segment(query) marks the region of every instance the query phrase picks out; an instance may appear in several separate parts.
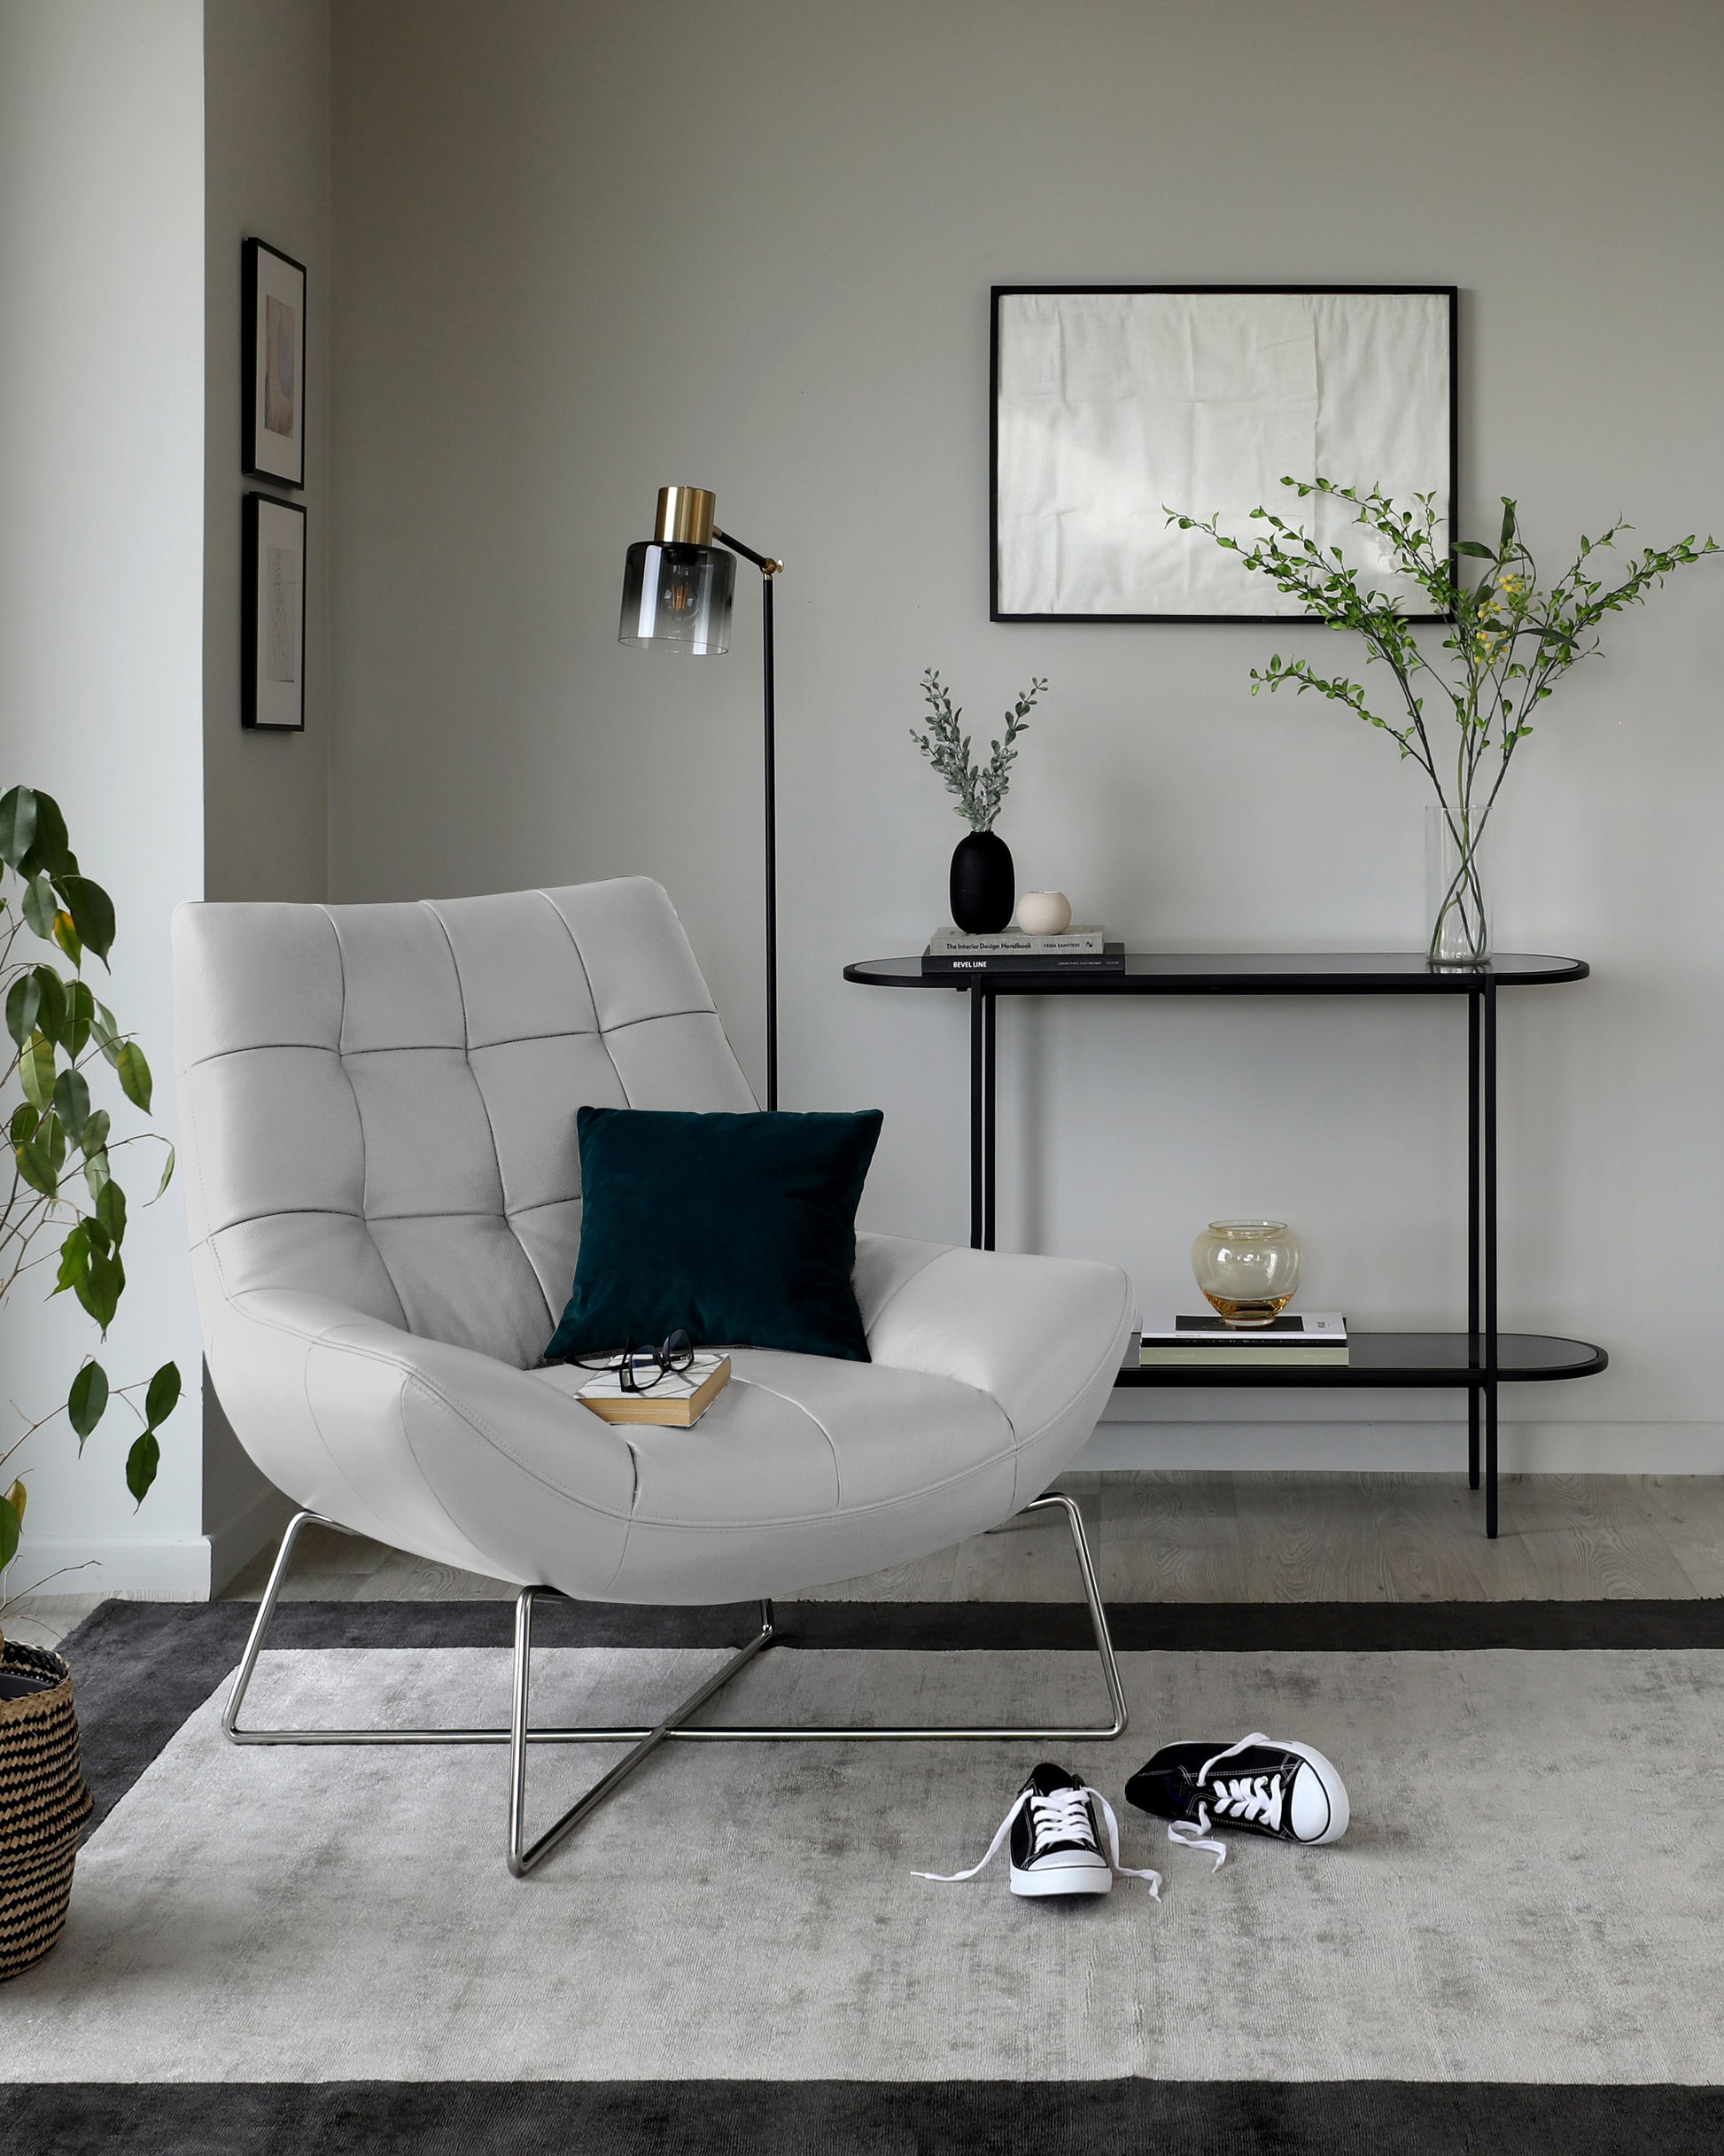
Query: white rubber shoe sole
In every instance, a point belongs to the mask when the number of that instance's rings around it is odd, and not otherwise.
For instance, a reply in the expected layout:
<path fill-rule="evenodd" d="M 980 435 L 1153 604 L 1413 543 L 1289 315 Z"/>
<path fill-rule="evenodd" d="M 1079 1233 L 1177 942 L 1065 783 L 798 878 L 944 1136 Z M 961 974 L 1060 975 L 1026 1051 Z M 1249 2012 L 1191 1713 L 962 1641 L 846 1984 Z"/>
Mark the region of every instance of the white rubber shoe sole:
<path fill-rule="evenodd" d="M 1013 1895 L 1032 1897 L 1107 1895 L 1112 1889 L 1113 1873 L 1105 1860 L 1061 1863 L 1046 1862 L 1025 1872 L 1014 1864 L 1010 1867 L 1010 1888 Z"/>

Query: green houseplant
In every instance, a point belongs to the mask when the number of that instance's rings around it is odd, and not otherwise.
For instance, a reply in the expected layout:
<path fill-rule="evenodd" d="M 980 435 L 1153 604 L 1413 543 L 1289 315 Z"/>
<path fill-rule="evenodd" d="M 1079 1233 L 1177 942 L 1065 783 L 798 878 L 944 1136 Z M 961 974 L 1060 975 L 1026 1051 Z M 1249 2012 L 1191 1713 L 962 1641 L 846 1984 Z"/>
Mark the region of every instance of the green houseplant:
<path fill-rule="evenodd" d="M 40 1268 L 54 1268 L 50 1296 L 70 1292 L 105 1336 L 126 1287 L 127 1197 L 117 1171 L 118 1156 L 139 1142 L 167 1143 L 147 1131 L 113 1137 L 111 1110 L 98 1104 L 89 1079 L 106 1080 L 134 1109 L 148 1113 L 152 1077 L 144 1053 L 83 977 L 88 957 L 105 964 L 115 937 L 114 909 L 105 891 L 80 870 L 58 805 L 47 794 L 16 785 L 0 798 L 0 992 L 11 1047 L 2 1090 L 13 1164 L 0 1219 L 0 1304 Z M 90 1805 L 81 1771 L 70 1672 L 60 1656 L 0 1639 L 0 1979 L 15 1973 L 46 1954 L 63 1929 L 79 1835 Z M 181 1376 L 171 1360 L 139 1382 L 114 1387 L 93 1355 L 81 1361 L 62 1402 L 20 1430 L 0 1436 L 0 1470 L 8 1470 L 27 1439 L 64 1415 L 81 1449 L 115 1399 L 125 1402 L 141 1426 L 128 1452 L 124 1473 L 133 1498 L 141 1503 L 157 1475 L 159 1429 L 180 1399 Z M 17 1553 L 27 1500 L 26 1483 L 16 1473 L 0 1473 L 0 1588 Z M 167 1189 L 174 1162 L 168 1147 L 155 1195 Z"/>
<path fill-rule="evenodd" d="M 1433 495 L 1419 494 L 1403 508 L 1375 486 L 1363 490 L 1322 478 L 1282 480 L 1301 501 L 1326 495 L 1355 510 L 1352 524 L 1371 536 L 1385 568 L 1415 583 L 1447 628 L 1433 656 L 1396 601 L 1367 584 L 1337 545 L 1325 549 L 1305 531 L 1260 506 L 1250 516 L 1263 530 L 1246 541 L 1219 530 L 1217 520 L 1169 509 L 1169 522 L 1203 533 L 1298 603 L 1307 617 L 1363 640 L 1365 664 L 1386 669 L 1385 711 L 1362 681 L 1275 654 L 1251 675 L 1253 692 L 1289 687 L 1341 703 L 1371 726 L 1388 732 L 1433 787 L 1448 857 L 1436 900 L 1428 955 L 1434 964 L 1479 964 L 1489 947 L 1479 851 L 1518 745 L 1534 732 L 1533 715 L 1569 668 L 1599 650 L 1596 631 L 1605 617 L 1639 602 L 1676 568 L 1720 550 L 1710 536 L 1621 557 L 1612 572 L 1605 561 L 1628 526 L 1620 518 L 1596 539 L 1581 535 L 1574 561 L 1558 577 L 1544 584 L 1520 533 L 1516 502 L 1505 495 L 1497 543 L 1464 539 L 1442 552 Z"/>
<path fill-rule="evenodd" d="M 1006 927 L 1015 902 L 1014 869 L 1010 850 L 992 828 L 1005 803 L 1019 737 L 1028 730 L 1028 716 L 1047 688 L 1046 681 L 1035 677 L 1006 715 L 1003 737 L 993 740 L 986 765 L 975 761 L 970 737 L 961 730 L 962 713 L 936 670 L 928 669 L 920 683 L 929 712 L 924 729 L 910 728 L 912 739 L 956 798 L 955 811 L 970 828 L 953 852 L 949 892 L 953 923 L 967 932 L 990 933 Z"/>

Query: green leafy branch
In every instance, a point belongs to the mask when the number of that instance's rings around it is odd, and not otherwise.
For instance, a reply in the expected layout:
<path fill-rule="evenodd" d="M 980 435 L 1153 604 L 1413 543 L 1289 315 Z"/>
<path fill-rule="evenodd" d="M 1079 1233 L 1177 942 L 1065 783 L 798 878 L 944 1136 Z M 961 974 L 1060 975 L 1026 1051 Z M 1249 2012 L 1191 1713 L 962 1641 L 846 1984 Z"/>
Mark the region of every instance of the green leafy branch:
<path fill-rule="evenodd" d="M 911 737 L 958 800 L 955 812 L 976 832 L 990 830 L 1003 806 L 1017 752 L 1015 743 L 1028 729 L 1028 717 L 1048 686 L 1045 680 L 1035 677 L 1027 689 L 1021 692 L 1013 709 L 1006 714 L 1004 736 L 990 743 L 991 755 L 985 767 L 973 761 L 971 738 L 961 731 L 961 708 L 956 708 L 936 670 L 928 669 L 920 681 L 929 711 L 925 731 L 910 728 Z"/>
<path fill-rule="evenodd" d="M 1394 597 L 1366 581 L 1338 544 L 1324 548 L 1303 529 L 1260 505 L 1249 516 L 1263 531 L 1244 541 L 1207 519 L 1169 508 L 1167 518 L 1182 530 L 1201 531 L 1328 628 L 1362 638 L 1367 667 L 1380 664 L 1394 680 L 1386 715 L 1360 681 L 1277 654 L 1251 673 L 1253 691 L 1288 688 L 1342 704 L 1363 722 L 1392 735 L 1401 751 L 1425 771 L 1440 802 L 1461 863 L 1445 909 L 1477 895 L 1476 852 L 1516 750 L 1534 730 L 1530 716 L 1567 670 L 1600 650 L 1596 631 L 1606 616 L 1639 603 L 1677 568 L 1721 550 L 1713 538 L 1684 540 L 1618 558 L 1616 581 L 1599 564 L 1629 527 L 1620 518 L 1596 538 L 1581 534 L 1574 563 L 1545 587 L 1520 533 L 1515 501 L 1505 495 L 1497 543 L 1463 539 L 1445 551 L 1433 494 L 1415 494 L 1410 507 L 1398 504 L 1377 487 L 1359 489 L 1321 478 L 1282 480 L 1302 501 L 1324 496 L 1353 508 L 1352 525 L 1372 535 L 1396 577 L 1417 586 L 1447 630 L 1433 660 Z M 1456 725 L 1452 760 L 1427 722 L 1427 702 Z M 1471 582 L 1462 564 L 1483 564 Z"/>
<path fill-rule="evenodd" d="M 0 991 L 12 1053 L 0 1076 L 0 1090 L 23 1094 L 6 1118 L 13 1166 L 0 1219 L 0 1303 L 35 1266 L 58 1260 L 50 1297 L 70 1290 L 105 1337 L 127 1282 L 121 1251 L 128 1228 L 128 1198 L 114 1171 L 115 1156 L 140 1141 L 164 1145 L 165 1158 L 155 1197 L 166 1191 L 174 1169 L 173 1148 L 153 1132 L 113 1139 L 110 1111 L 94 1102 L 89 1078 L 109 1065 L 126 1101 L 148 1114 L 153 1079 L 143 1050 L 82 977 L 87 953 L 106 964 L 115 935 L 115 912 L 105 891 L 81 873 L 61 812 L 51 796 L 15 786 L 0 798 L 0 863 L 17 884 L 0 877 Z M 88 1359 L 75 1374 L 64 1404 L 29 1427 L 0 1456 L 2 1467 L 31 1436 L 64 1412 L 82 1447 L 113 1397 L 126 1399 L 144 1425 L 128 1453 L 125 1476 L 135 1500 L 143 1502 L 160 1462 L 158 1430 L 179 1401 L 182 1382 L 175 1364 L 165 1363 L 148 1382 L 112 1389 L 100 1364 Z M 0 1574 L 16 1553 L 27 1498 L 17 1479 L 0 1498 Z M 43 960 L 19 946 L 27 932 L 58 954 Z"/>

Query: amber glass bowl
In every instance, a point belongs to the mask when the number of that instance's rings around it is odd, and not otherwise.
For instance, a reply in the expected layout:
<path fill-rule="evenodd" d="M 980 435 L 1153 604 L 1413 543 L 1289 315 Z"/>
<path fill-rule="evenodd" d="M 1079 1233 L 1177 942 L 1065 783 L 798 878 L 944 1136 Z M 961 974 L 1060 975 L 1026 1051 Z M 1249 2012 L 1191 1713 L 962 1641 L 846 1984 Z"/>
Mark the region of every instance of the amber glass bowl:
<path fill-rule="evenodd" d="M 1196 1239 L 1192 1251 L 1194 1274 L 1200 1292 L 1228 1325 L 1246 1327 L 1266 1325 L 1284 1309 L 1297 1287 L 1301 1267 L 1300 1244 L 1283 1221 L 1245 1219 L 1212 1222 Z"/>

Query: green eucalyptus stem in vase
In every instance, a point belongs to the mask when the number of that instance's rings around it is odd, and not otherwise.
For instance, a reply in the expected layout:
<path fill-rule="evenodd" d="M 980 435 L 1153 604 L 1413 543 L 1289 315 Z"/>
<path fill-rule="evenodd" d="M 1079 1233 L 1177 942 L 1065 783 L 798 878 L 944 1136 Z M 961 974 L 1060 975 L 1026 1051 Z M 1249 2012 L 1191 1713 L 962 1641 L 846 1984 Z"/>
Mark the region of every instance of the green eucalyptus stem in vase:
<path fill-rule="evenodd" d="M 1482 963 L 1489 951 L 1479 852 L 1518 745 L 1533 733 L 1532 715 L 1570 667 L 1599 650 L 1596 631 L 1605 616 L 1638 603 L 1676 568 L 1721 550 L 1711 536 L 1621 557 L 1609 571 L 1601 561 L 1630 527 L 1620 518 L 1596 539 L 1581 535 L 1574 562 L 1546 585 L 1520 533 L 1515 501 L 1506 496 L 1496 544 L 1462 539 L 1445 550 L 1433 494 L 1417 494 L 1402 508 L 1376 486 L 1363 490 L 1320 478 L 1282 480 L 1301 501 L 1321 495 L 1349 505 L 1386 572 L 1413 583 L 1447 631 L 1434 657 L 1427 652 L 1399 601 L 1365 582 L 1338 545 L 1325 549 L 1306 531 L 1259 506 L 1249 518 L 1265 529 L 1244 541 L 1207 519 L 1169 508 L 1169 522 L 1204 533 L 1327 627 L 1362 638 L 1366 665 L 1381 665 L 1394 682 L 1384 713 L 1362 682 L 1278 654 L 1251 675 L 1253 692 L 1290 687 L 1343 704 L 1365 723 L 1389 733 L 1433 786 L 1446 856 L 1428 952 L 1433 964 Z"/>

